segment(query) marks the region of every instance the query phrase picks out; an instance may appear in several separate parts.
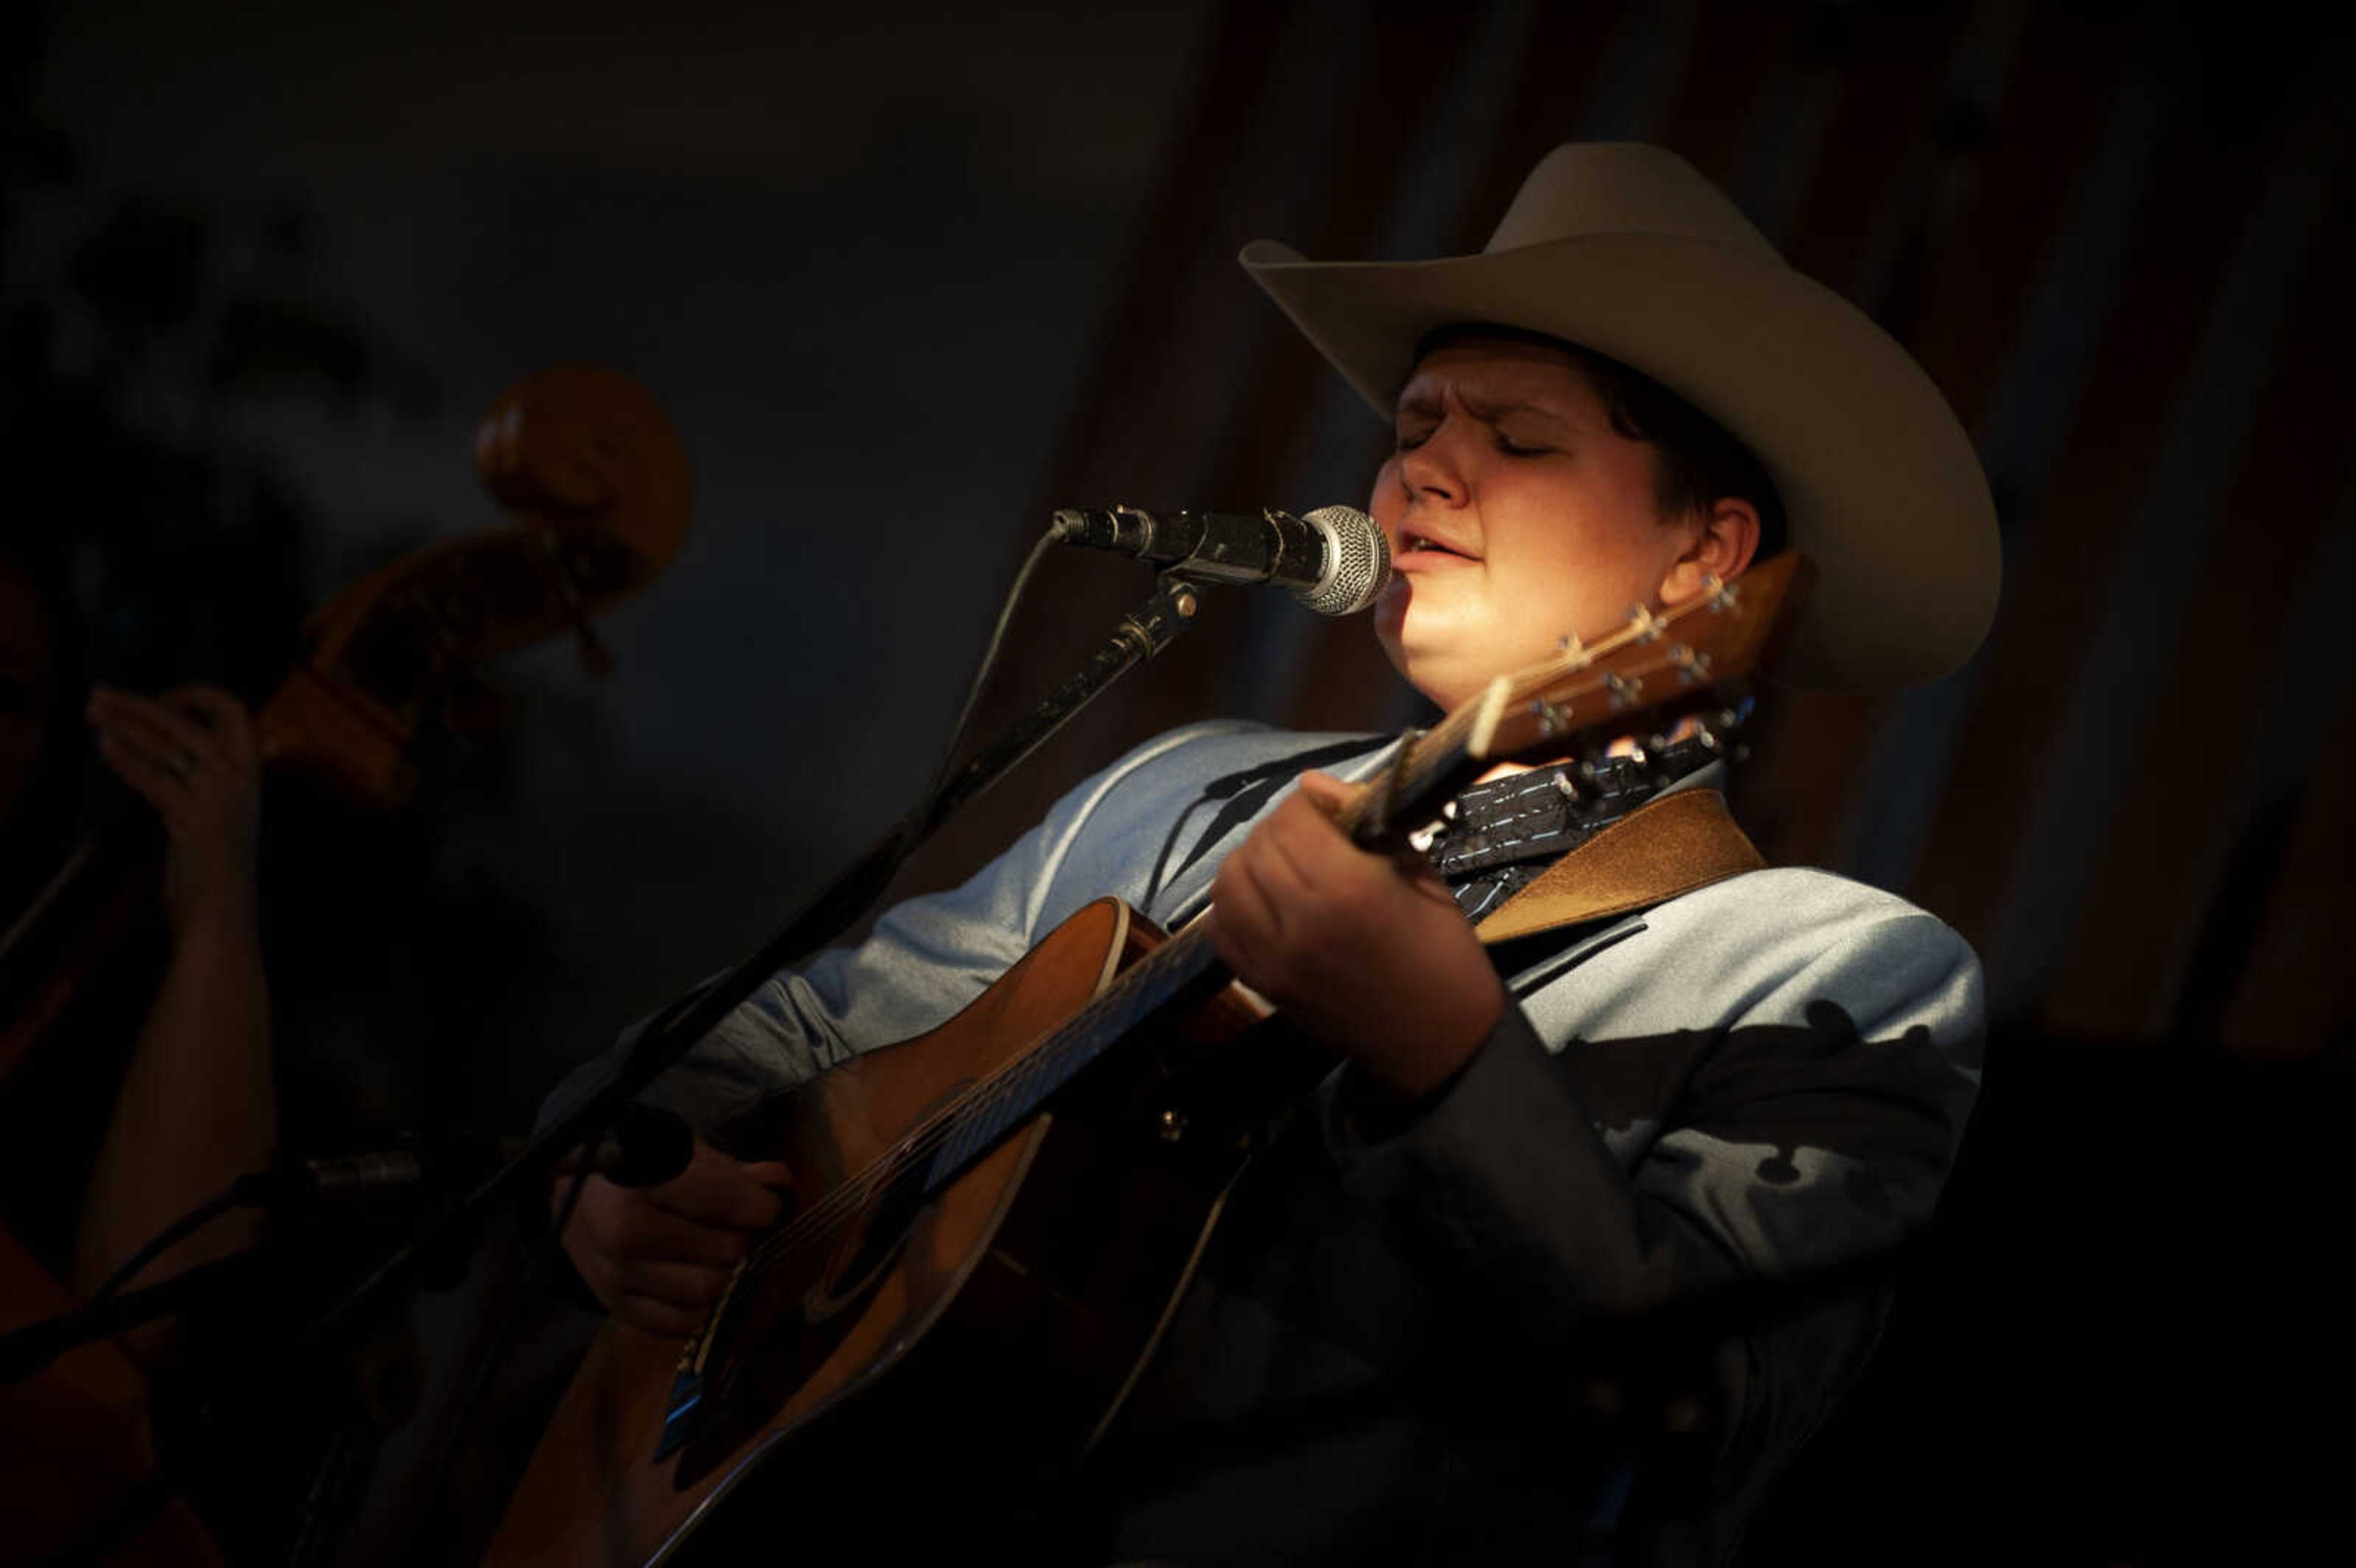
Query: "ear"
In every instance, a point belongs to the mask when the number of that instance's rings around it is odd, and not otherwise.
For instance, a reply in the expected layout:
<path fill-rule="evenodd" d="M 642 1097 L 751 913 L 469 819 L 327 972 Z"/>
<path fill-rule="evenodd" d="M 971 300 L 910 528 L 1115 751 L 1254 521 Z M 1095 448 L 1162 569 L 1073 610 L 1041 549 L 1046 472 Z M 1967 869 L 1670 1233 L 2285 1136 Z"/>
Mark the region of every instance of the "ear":
<path fill-rule="evenodd" d="M 1662 581 L 1659 598 L 1664 606 L 1674 606 L 1707 592 L 1710 578 L 1731 580 L 1749 565 L 1758 547 L 1762 528 L 1755 507 L 1746 499 L 1729 496 L 1717 500 L 1706 514 L 1697 515 L 1688 546 L 1675 560 Z"/>

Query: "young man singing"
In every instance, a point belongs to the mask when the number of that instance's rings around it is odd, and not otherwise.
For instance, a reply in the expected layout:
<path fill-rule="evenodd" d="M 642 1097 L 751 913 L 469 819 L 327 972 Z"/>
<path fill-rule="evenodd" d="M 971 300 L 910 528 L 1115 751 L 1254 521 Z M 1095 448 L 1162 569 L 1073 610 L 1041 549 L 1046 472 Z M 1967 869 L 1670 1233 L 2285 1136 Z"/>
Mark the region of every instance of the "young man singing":
<path fill-rule="evenodd" d="M 1655 794 L 1718 785 L 1723 738 L 1704 735 L 1616 760 L 1530 754 L 1463 792 L 1436 823 L 1422 860 L 1364 851 L 1331 820 L 1350 784 L 1379 775 L 1392 746 L 1215 721 L 1162 737 L 1086 784 L 967 886 L 894 910 L 868 941 L 765 987 L 651 1093 L 718 1143 L 792 1083 L 941 1022 L 1087 900 L 1115 893 L 1172 928 L 1205 908 L 1219 956 L 1333 1060 L 1309 1111 L 1248 1174 L 1083 1499 L 1098 1559 L 1215 1563 L 1526 1562 L 1603 1554 L 1723 1561 L 1755 1499 L 1859 1371 L 1884 1301 L 1873 1283 L 1791 1290 L 1741 1314 L 1694 1314 L 1772 1283 L 1821 1280 L 1895 1246 L 1930 1215 L 1976 1091 L 1982 1009 L 1976 961 L 1953 931 L 1893 896 L 1813 869 L 1751 869 L 1633 911 L 1484 942 L 1475 927 L 1548 867 Z M 1858 311 L 1789 268 L 1719 193 L 1673 155 L 1641 145 L 1571 145 L 1538 165 L 1483 254 L 1422 263 L 1314 264 L 1263 242 L 1245 266 L 1396 431 L 1369 505 L 1394 553 L 1376 631 L 1401 676 L 1443 709 L 1645 606 L 1675 608 L 1781 549 L 1805 555 L 1818 578 L 1781 670 L 1793 682 L 1889 688 L 1938 677 L 1970 655 L 1994 610 L 1994 511 L 1966 436 L 1920 368 Z M 562 1241 L 586 1284 L 618 1318 L 664 1334 L 691 1331 L 758 1230 L 777 1218 L 787 1171 L 701 1147 L 685 1176 L 645 1193 L 592 1181 Z M 1605 1440 L 1605 1431 L 1685 1434 L 1684 1445 Z"/>

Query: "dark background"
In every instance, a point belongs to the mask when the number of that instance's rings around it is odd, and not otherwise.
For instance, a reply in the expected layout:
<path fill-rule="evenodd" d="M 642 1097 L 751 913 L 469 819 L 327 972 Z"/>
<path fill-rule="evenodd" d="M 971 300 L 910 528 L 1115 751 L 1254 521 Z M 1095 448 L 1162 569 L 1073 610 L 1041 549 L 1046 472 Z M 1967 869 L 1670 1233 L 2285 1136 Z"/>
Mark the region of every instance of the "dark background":
<path fill-rule="evenodd" d="M 1242 242 L 1273 236 L 1323 259 L 1474 251 L 1539 152 L 1572 138 L 1659 140 L 1717 177 L 1794 262 L 1859 301 L 1930 367 L 1978 440 L 2007 526 L 2007 600 L 1987 648 L 1954 678 L 1899 700 L 1785 695 L 1766 712 L 1745 811 L 1771 858 L 1828 865 L 1906 893 L 1965 931 L 1987 961 L 1996 1028 L 1984 1104 L 1941 1223 L 1870 1381 L 1759 1526 L 1755 1560 L 2126 1563 L 2242 1558 L 2330 1517 L 2345 1459 L 2344 1137 L 2356 994 L 2347 932 L 2356 724 L 2344 607 L 2356 556 L 2346 36 L 2267 6 L 1762 4 L 1416 5 L 1203 0 L 1126 7 L 410 5 L 370 18 L 316 6 L 92 4 L 14 10 L 0 291 L 12 521 L 61 545 L 89 624 L 92 670 L 131 685 L 211 677 L 264 698 L 294 656 L 304 613 L 360 572 L 501 519 L 469 472 L 474 420 L 510 381 L 553 361 L 611 362 L 656 391 L 695 462 L 695 531 L 661 580 L 598 625 L 618 669 L 594 681 L 562 641 L 498 662 L 499 728 L 430 745 L 424 789 L 402 817 L 365 824 L 274 785 L 267 854 L 287 1141 L 317 1151 L 419 1128 L 519 1129 L 552 1077 L 688 983 L 736 958 L 914 797 L 1014 565 L 1055 505 L 1361 503 L 1382 432 L 1232 264 Z M 1360 624 L 1326 625 L 1278 597 L 1239 592 L 950 831 L 903 885 L 953 879 L 1131 740 L 1214 711 L 1343 730 L 1413 719 Z M 1148 581 L 1113 561 L 1053 561 L 985 715 L 1002 720 L 1076 660 Z"/>

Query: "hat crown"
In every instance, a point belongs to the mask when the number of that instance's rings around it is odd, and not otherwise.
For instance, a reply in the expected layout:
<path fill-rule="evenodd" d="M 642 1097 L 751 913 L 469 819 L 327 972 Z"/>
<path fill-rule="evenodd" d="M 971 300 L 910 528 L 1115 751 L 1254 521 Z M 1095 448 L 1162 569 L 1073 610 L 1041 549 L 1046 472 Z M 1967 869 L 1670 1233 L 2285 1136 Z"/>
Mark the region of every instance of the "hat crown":
<path fill-rule="evenodd" d="M 1607 234 L 1650 234 L 1692 238 L 1751 252 L 1781 262 L 1772 246 L 1721 192 L 1683 158 L 1665 149 L 1641 143 L 1563 144 L 1546 155 L 1526 178 L 1484 250 L 1488 254 L 1573 238 Z"/>

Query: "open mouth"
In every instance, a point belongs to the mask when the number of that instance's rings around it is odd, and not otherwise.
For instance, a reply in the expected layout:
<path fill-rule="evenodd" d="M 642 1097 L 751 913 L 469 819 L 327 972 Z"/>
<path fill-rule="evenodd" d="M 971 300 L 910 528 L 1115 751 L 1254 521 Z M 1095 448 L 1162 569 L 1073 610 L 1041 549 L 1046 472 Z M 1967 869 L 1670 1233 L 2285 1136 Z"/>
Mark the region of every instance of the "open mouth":
<path fill-rule="evenodd" d="M 1469 560 L 1478 559 L 1469 551 L 1452 545 L 1447 541 L 1409 529 L 1402 531 L 1398 557 L 1450 558 Z"/>

